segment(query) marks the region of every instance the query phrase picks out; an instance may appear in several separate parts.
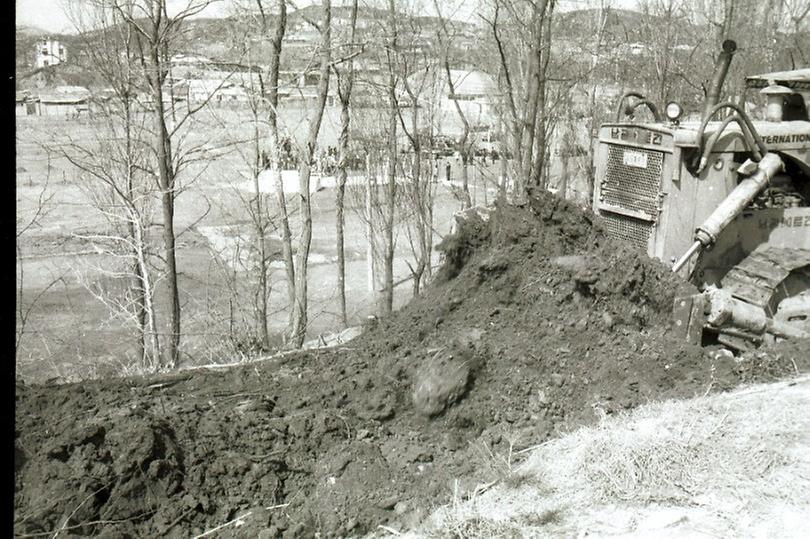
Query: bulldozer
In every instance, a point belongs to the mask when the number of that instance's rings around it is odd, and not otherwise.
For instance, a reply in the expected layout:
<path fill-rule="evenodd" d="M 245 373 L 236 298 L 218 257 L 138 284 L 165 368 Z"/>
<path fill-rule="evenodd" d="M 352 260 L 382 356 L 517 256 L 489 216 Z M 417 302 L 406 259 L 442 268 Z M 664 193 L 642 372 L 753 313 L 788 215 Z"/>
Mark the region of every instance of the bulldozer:
<path fill-rule="evenodd" d="M 779 340 L 810 337 L 810 88 L 810 68 L 746 76 L 743 95 L 733 101 L 720 102 L 721 90 L 737 45 L 728 39 L 719 54 L 699 117 L 686 121 L 681 104 L 671 101 L 661 109 L 639 92 L 628 92 L 621 96 L 614 121 L 601 125 L 594 143 L 594 182 L 592 206 L 613 238 L 633 246 L 671 266 L 673 271 L 696 286 L 699 292 L 674 298 L 673 327 L 686 340 L 700 344 L 719 344 L 739 352 Z"/>

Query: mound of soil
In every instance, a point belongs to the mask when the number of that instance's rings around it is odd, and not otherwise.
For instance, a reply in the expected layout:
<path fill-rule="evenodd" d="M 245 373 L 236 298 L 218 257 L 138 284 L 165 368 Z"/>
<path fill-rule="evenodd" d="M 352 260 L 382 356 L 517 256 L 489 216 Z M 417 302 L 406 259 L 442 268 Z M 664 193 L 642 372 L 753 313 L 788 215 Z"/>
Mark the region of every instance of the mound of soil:
<path fill-rule="evenodd" d="M 669 314 L 674 296 L 687 288 L 665 267 L 639 253 L 609 241 L 596 218 L 551 195 L 539 194 L 524 207 L 497 206 L 484 218 L 472 214 L 442 246 L 447 261 L 428 291 L 398 312 L 373 324 L 366 332 L 343 348 L 302 352 L 223 371 L 201 370 L 152 379 L 120 379 L 59 386 L 17 386 L 15 445 L 15 533 L 121 537 L 189 537 L 222 525 L 216 537 L 307 537 L 319 532 L 333 536 L 358 536 L 382 524 L 400 529 L 417 523 L 433 505 L 473 493 L 479 482 L 495 479 L 513 463 L 518 451 L 575 427 L 648 401 L 728 389 L 742 382 L 763 381 L 810 369 L 810 343 L 787 343 L 738 358 L 685 344 L 669 332 Z"/>

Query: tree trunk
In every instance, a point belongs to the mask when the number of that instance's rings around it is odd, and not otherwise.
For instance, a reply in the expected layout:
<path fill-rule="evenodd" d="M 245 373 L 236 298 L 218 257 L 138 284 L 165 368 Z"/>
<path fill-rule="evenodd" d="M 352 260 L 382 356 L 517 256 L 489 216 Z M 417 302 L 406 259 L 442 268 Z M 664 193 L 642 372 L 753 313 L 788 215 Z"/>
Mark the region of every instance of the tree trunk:
<path fill-rule="evenodd" d="M 129 236 L 132 242 L 132 268 L 133 276 L 131 288 L 134 297 L 133 301 L 136 311 L 136 320 L 138 328 L 137 354 L 141 365 L 147 365 L 147 315 L 145 305 L 143 281 L 144 276 L 141 267 L 139 253 L 143 249 L 142 240 L 137 231 L 141 224 L 137 212 L 131 207 L 127 219 Z M 132 133 L 132 113 L 129 95 L 124 95 L 123 103 L 124 111 L 124 129 L 125 143 L 127 203 L 134 204 L 135 196 L 135 188 L 134 181 L 135 167 L 133 162 Z"/>
<path fill-rule="evenodd" d="M 427 190 L 431 187 L 423 182 L 421 168 L 421 145 L 418 138 L 415 138 L 413 147 L 414 153 L 412 168 L 412 177 L 414 193 L 413 200 L 414 209 L 416 213 L 417 253 L 416 267 L 413 270 L 413 285 L 412 290 L 414 298 L 420 294 L 422 280 L 424 275 L 426 264 L 425 240 L 426 228 L 425 224 L 426 218 L 426 202 Z M 416 107 L 414 107 L 414 116 L 412 129 L 414 129 L 415 137 L 419 136 L 416 130 L 417 124 L 417 116 Z"/>
<path fill-rule="evenodd" d="M 299 167 L 299 209 L 301 229 L 296 257 L 295 299 L 292 311 L 291 345 L 296 348 L 300 348 L 304 342 L 308 321 L 308 292 L 307 288 L 308 260 L 312 234 L 311 197 L 309 190 L 311 170 L 311 153 L 307 151 L 301 159 Z"/>
<path fill-rule="evenodd" d="M 162 80 L 160 73 L 163 68 L 163 59 L 157 46 L 153 46 L 151 50 L 152 65 L 156 72 L 151 85 L 154 102 L 154 114 L 158 168 L 158 182 L 161 193 L 161 206 L 163 221 L 163 237 L 165 264 L 165 276 L 168 289 L 169 309 L 169 335 L 166 362 L 167 368 L 174 369 L 179 365 L 179 347 L 181 331 L 181 318 L 176 261 L 176 237 L 174 229 L 174 173 L 172 160 L 171 141 L 165 118 L 165 106 L 163 101 Z M 161 28 L 156 21 L 154 31 L 157 36 Z"/>
<path fill-rule="evenodd" d="M 146 316 L 146 330 L 144 336 L 144 340 L 145 344 L 148 348 L 149 366 L 153 369 L 159 365 L 161 354 L 160 338 L 157 329 L 156 313 L 152 299 L 153 297 L 153 290 L 147 264 L 146 255 L 144 248 L 145 243 L 144 232 L 140 224 L 135 229 L 135 234 L 136 258 L 139 269 L 139 275 L 141 279 L 140 287 L 143 292 L 143 300 L 144 312 Z"/>
<path fill-rule="evenodd" d="M 394 56 L 397 52 L 397 38 L 395 0 L 389 0 L 389 30 L 391 34 L 387 50 L 389 75 L 388 86 L 388 109 L 389 114 L 388 129 L 385 201 L 386 208 L 384 228 L 383 281 L 383 288 L 378 307 L 379 314 L 384 315 L 389 314 L 393 308 L 393 295 L 394 223 L 396 188 L 397 140 L 397 110 L 395 64 L 396 60 Z"/>
<path fill-rule="evenodd" d="M 535 97 L 535 113 L 534 126 L 536 131 L 534 137 L 535 153 L 533 157 L 529 179 L 531 185 L 546 188 L 547 179 L 545 173 L 547 149 L 547 132 L 548 124 L 546 106 L 546 75 L 551 54 L 551 20 L 554 4 L 544 5 L 540 25 L 540 34 L 538 38 L 537 73 L 536 81 L 537 87 L 537 93 Z"/>
<path fill-rule="evenodd" d="M 295 300 L 295 268 L 293 258 L 292 242 L 286 198 L 283 188 L 283 184 L 278 156 L 277 148 L 275 151 L 271 150 L 271 163 L 274 187 L 276 194 L 277 203 L 279 207 L 279 227 L 281 231 L 282 247 L 282 257 L 284 262 L 287 285 L 288 297 L 290 307 L 289 324 L 289 332 L 292 333 L 292 313 Z M 278 140 L 274 135 L 274 130 L 277 134 L 277 129 L 270 128 L 268 138 L 271 145 Z"/>
<path fill-rule="evenodd" d="M 336 240 L 338 283 L 338 294 L 341 323 L 343 328 L 348 326 L 346 301 L 345 266 L 344 229 L 344 207 L 345 191 L 347 180 L 347 170 L 349 127 L 349 102 L 341 96 L 341 131 L 339 139 L 338 181 L 336 195 Z"/>
<path fill-rule="evenodd" d="M 282 258 L 284 262 L 289 307 L 288 330 L 288 338 L 292 332 L 292 324 L 295 299 L 295 270 L 293 258 L 292 242 L 286 198 L 284 193 L 279 154 L 278 107 L 278 86 L 282 43 L 286 30 L 286 0 L 277 0 L 278 12 L 274 32 L 271 42 L 271 50 L 268 74 L 268 85 L 267 89 L 269 110 L 268 115 L 268 140 L 271 172 L 279 213 L 279 226 L 281 234 L 282 248 Z"/>
<path fill-rule="evenodd" d="M 146 330 L 147 320 L 143 294 L 141 267 L 136 257 L 132 262 L 132 276 L 130 288 L 134 296 L 133 301 L 135 308 L 137 331 L 136 353 L 139 363 L 145 366 L 147 363 L 147 334 Z M 130 236 L 135 242 L 135 237 L 134 226 L 130 225 Z M 138 248 L 135 246 L 133 252 Z"/>
<path fill-rule="evenodd" d="M 471 200 L 469 186 L 467 164 L 469 160 L 469 153 L 470 149 L 468 142 L 470 131 L 469 123 L 457 98 L 453 79 L 451 73 L 449 59 L 450 33 L 447 28 L 447 23 L 442 16 L 438 0 L 434 0 L 434 6 L 440 21 L 440 35 L 439 40 L 442 45 L 442 61 L 447 83 L 449 97 L 453 103 L 457 114 L 459 118 L 462 122 L 463 128 L 462 136 L 457 142 L 456 148 L 461 158 L 462 166 L 462 210 L 471 207 Z"/>
<path fill-rule="evenodd" d="M 323 0 L 323 19 L 321 24 L 320 69 L 316 109 L 310 121 L 308 137 L 299 157 L 300 161 L 299 172 L 299 192 L 301 231 L 296 257 L 297 263 L 295 279 L 295 301 L 293 306 L 292 345 L 298 349 L 302 346 L 308 325 L 307 266 L 312 234 L 312 226 L 310 184 L 311 164 L 314 156 L 317 140 L 326 103 L 329 85 L 329 74 L 331 58 L 331 0 Z"/>
<path fill-rule="evenodd" d="M 534 172 L 538 163 L 537 158 L 534 154 L 538 117 L 542 112 L 540 108 L 541 93 L 545 93 L 542 88 L 545 76 L 543 65 L 545 30 L 545 25 L 547 16 L 548 0 L 540 0 L 534 4 L 532 19 L 532 39 L 528 71 L 528 79 L 524 101 L 525 105 L 523 116 L 523 124 L 520 130 L 521 138 L 520 148 L 522 149 L 521 176 L 520 180 L 529 184 L 538 184 L 540 178 Z M 539 163 L 542 164 L 542 156 Z"/>
<path fill-rule="evenodd" d="M 267 224 L 262 203 L 262 195 L 259 182 L 261 152 L 259 146 L 258 129 L 257 127 L 253 137 L 256 143 L 255 154 L 256 161 L 253 174 L 254 186 L 254 228 L 256 232 L 256 238 L 258 257 L 258 280 L 255 300 L 256 314 L 256 323 L 259 335 L 260 345 L 263 351 L 269 349 L 269 338 L 267 320 L 267 282 L 268 264 L 266 252 L 266 228 Z"/>
<path fill-rule="evenodd" d="M 425 232 L 423 250 L 425 254 L 425 280 L 429 279 L 432 275 L 432 258 L 433 236 L 433 221 L 434 199 L 434 186 L 438 179 L 436 173 L 436 168 L 432 152 L 429 158 L 430 168 L 430 175 L 427 180 L 426 199 L 426 217 L 424 226 Z"/>
<path fill-rule="evenodd" d="M 370 153 L 366 152 L 364 161 L 365 171 L 364 213 L 365 219 L 367 243 L 366 257 L 368 290 L 376 295 L 377 293 L 377 268 L 376 259 L 377 255 L 376 240 L 376 232 L 374 224 L 375 216 L 373 210 L 377 202 L 376 196 L 377 186 L 376 175 L 373 171 L 371 163 L 371 157 Z"/>
<path fill-rule="evenodd" d="M 462 210 L 472 207 L 471 197 L 469 187 L 469 168 L 468 164 L 469 158 L 469 153 L 467 148 L 463 148 L 460 153 L 461 159 L 462 197 Z"/>
<path fill-rule="evenodd" d="M 560 178 L 557 185 L 557 195 L 566 200 L 569 181 L 570 177 L 569 168 L 574 147 L 571 133 L 572 131 L 571 119 L 566 117 L 566 123 L 563 128 L 559 146 L 560 150 L 559 158 L 561 163 L 561 171 Z"/>
<path fill-rule="evenodd" d="M 338 77 L 338 93 L 341 105 L 341 130 L 339 138 L 338 181 L 336 196 L 336 240 L 338 279 L 338 293 L 341 322 L 343 329 L 348 326 L 346 301 L 344 229 L 345 224 L 344 211 L 345 190 L 347 181 L 350 119 L 349 109 L 354 75 L 353 60 L 349 60 L 348 72 Z M 353 0 L 350 18 L 350 42 L 354 44 L 358 6 L 358 0 Z"/>
<path fill-rule="evenodd" d="M 169 326 L 170 326 L 167 350 L 167 367 L 171 369 L 176 368 L 179 364 L 179 346 L 181 326 L 179 296 L 177 279 L 175 234 L 174 229 L 174 194 L 171 186 L 167 185 L 165 180 L 161 180 L 161 196 L 163 223 L 163 232 L 164 252 L 166 263 L 165 273 L 168 290 L 170 314 Z M 165 150 L 159 146 L 158 159 L 162 161 L 165 157 Z M 159 166 L 161 178 L 166 174 L 165 162 Z"/>
<path fill-rule="evenodd" d="M 508 161 L 507 156 L 508 154 L 507 135 L 504 124 L 506 122 L 502 122 L 503 129 L 501 131 L 498 148 L 500 161 L 500 180 L 498 186 L 498 197 L 501 201 L 505 201 L 507 192 L 509 170 L 508 169 Z"/>

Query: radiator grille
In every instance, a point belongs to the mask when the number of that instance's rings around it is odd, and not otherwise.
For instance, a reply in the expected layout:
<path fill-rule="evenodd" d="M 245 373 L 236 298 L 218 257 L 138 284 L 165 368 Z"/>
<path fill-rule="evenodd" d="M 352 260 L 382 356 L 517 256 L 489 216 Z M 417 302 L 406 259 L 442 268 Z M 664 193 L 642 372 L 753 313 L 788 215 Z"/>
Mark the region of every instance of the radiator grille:
<path fill-rule="evenodd" d="M 613 238 L 627 243 L 642 250 L 646 251 L 648 246 L 648 240 L 652 231 L 653 224 L 649 222 L 631 217 L 608 212 L 603 212 L 602 216 L 606 225 L 609 236 Z"/>
<path fill-rule="evenodd" d="M 663 160 L 663 153 L 639 148 L 627 149 L 631 151 L 646 155 L 647 166 L 643 168 L 631 166 L 624 163 L 624 158 L 625 147 L 608 144 L 608 154 L 606 170 L 601 186 L 602 200 L 608 204 L 645 213 L 652 219 L 657 219 Z"/>

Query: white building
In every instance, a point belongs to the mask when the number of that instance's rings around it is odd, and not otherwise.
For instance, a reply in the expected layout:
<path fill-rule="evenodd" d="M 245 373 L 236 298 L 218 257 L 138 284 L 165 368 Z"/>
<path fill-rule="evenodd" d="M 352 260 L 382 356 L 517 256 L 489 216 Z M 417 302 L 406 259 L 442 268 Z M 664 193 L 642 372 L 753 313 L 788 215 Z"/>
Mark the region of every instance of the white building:
<path fill-rule="evenodd" d="M 452 82 L 452 92 L 447 80 L 446 72 L 442 68 L 429 73 L 420 73 L 410 77 L 408 82 L 412 90 L 417 96 L 417 105 L 422 108 L 430 107 L 433 109 L 435 134 L 457 136 L 463 131 L 463 123 L 458 115 L 457 104 L 471 129 L 471 130 L 481 132 L 491 129 L 497 124 L 496 108 L 499 95 L 497 84 L 492 76 L 482 71 L 451 69 L 450 74 Z M 406 103 L 410 100 L 403 92 L 402 101 Z M 420 113 L 423 121 L 428 111 Z"/>
<path fill-rule="evenodd" d="M 41 68 L 49 66 L 53 66 L 67 61 L 67 52 L 65 47 L 58 41 L 47 38 L 37 41 L 36 48 L 36 57 L 35 64 L 37 68 Z"/>
<path fill-rule="evenodd" d="M 441 102 L 440 109 L 445 114 L 457 114 L 456 102 L 471 125 L 488 125 L 494 122 L 494 108 L 498 95 L 497 84 L 489 74 L 476 70 L 458 70 L 454 69 L 450 71 L 454 92 L 452 93 L 446 77 L 442 77 L 440 87 Z"/>
<path fill-rule="evenodd" d="M 232 81 L 217 79 L 190 79 L 184 82 L 187 84 L 187 98 L 190 103 L 200 103 L 207 102 L 211 105 L 241 103 L 245 103 L 249 101 L 249 94 L 245 87 Z"/>

